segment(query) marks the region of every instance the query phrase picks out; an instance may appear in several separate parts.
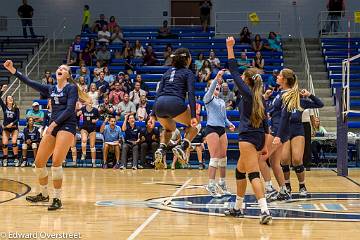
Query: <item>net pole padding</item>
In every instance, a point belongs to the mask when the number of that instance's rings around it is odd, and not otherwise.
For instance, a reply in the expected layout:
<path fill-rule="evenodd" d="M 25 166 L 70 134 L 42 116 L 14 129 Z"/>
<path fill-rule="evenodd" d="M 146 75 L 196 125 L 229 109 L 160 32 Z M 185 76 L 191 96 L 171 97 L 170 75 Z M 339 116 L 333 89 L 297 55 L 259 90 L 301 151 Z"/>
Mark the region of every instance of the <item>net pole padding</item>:
<path fill-rule="evenodd" d="M 336 140 L 337 150 L 337 175 L 340 176 L 348 176 L 348 156 L 347 152 L 348 140 L 348 126 L 347 115 L 342 114 L 344 110 L 343 107 L 343 97 L 344 97 L 342 88 L 337 88 L 336 91 L 336 104 L 337 126 L 337 136 Z"/>

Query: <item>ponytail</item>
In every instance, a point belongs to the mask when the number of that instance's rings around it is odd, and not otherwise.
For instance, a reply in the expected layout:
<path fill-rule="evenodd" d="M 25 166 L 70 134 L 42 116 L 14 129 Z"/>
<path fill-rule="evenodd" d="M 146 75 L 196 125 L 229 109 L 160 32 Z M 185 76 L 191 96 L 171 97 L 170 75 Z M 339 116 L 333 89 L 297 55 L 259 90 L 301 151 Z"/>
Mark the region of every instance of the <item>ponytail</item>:
<path fill-rule="evenodd" d="M 300 104 L 300 93 L 297 78 L 292 69 L 283 69 L 281 72 L 284 78 L 285 78 L 290 89 L 283 94 L 282 97 L 283 105 L 286 106 L 288 112 L 293 112 L 291 111 L 298 110 L 303 111 L 303 109 Z"/>
<path fill-rule="evenodd" d="M 70 67 L 66 65 L 68 67 L 69 77 L 68 82 L 74 84 L 77 88 L 79 99 L 81 101 L 85 103 L 91 103 L 92 101 L 90 97 L 86 92 L 82 91 L 82 89 L 80 85 L 77 81 L 72 78 L 72 75 Z"/>

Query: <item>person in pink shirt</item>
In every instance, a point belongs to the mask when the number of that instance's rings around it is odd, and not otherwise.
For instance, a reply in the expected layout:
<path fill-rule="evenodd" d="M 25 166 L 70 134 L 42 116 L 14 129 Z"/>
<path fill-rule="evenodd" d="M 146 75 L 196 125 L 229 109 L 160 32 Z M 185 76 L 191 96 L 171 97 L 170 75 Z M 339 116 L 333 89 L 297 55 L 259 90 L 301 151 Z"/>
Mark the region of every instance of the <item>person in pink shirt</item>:
<path fill-rule="evenodd" d="M 124 92 L 121 87 L 121 85 L 117 80 L 114 85 L 114 90 L 111 91 L 109 96 L 110 102 L 111 103 L 114 105 L 116 105 L 122 101 L 123 101 Z"/>

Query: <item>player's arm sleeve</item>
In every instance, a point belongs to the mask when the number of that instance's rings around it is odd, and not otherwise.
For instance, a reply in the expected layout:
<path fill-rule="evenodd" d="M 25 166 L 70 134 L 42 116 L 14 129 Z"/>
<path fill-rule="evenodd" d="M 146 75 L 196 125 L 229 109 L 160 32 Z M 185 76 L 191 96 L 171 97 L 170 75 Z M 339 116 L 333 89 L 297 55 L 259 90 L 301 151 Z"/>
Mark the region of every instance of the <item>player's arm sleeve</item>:
<path fill-rule="evenodd" d="M 15 71 L 17 72 L 13 75 L 19 78 L 22 82 L 39 92 L 43 95 L 47 97 L 47 98 L 51 97 L 49 95 L 49 91 L 50 87 L 49 85 L 45 85 L 33 80 L 32 80 L 18 71 Z"/>
<path fill-rule="evenodd" d="M 195 91 L 195 80 L 194 75 L 192 72 L 189 72 L 188 76 L 187 74 L 187 81 L 188 97 L 190 108 L 191 114 L 191 118 L 195 118 L 196 116 L 196 108 Z"/>

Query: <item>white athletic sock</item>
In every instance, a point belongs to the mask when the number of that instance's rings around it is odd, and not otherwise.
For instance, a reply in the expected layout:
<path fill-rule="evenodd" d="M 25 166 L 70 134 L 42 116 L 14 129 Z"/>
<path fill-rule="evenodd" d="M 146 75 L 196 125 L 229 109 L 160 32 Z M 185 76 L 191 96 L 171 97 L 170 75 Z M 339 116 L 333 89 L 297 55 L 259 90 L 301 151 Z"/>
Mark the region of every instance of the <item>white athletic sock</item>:
<path fill-rule="evenodd" d="M 219 178 L 219 183 L 220 185 L 224 185 L 225 183 L 225 178 Z"/>
<path fill-rule="evenodd" d="M 261 211 L 262 213 L 265 212 L 269 214 L 269 212 L 266 200 L 265 198 L 262 198 L 258 200 L 258 202 L 260 206 Z"/>
<path fill-rule="evenodd" d="M 273 188 L 271 180 L 269 181 L 265 181 L 265 188 L 267 191 L 271 191 Z"/>
<path fill-rule="evenodd" d="M 47 197 L 49 195 L 48 192 L 48 185 L 40 185 L 40 193 L 45 197 Z"/>
<path fill-rule="evenodd" d="M 288 180 L 285 179 L 285 183 L 290 183 L 290 179 Z"/>
<path fill-rule="evenodd" d="M 286 185 L 285 185 L 281 187 L 279 191 L 279 192 L 283 194 L 287 192 L 288 191 Z"/>
<path fill-rule="evenodd" d="M 59 189 L 54 188 L 54 198 L 56 198 L 61 199 L 61 195 L 62 189 L 61 188 Z"/>
<path fill-rule="evenodd" d="M 211 186 L 215 186 L 216 182 L 215 179 L 209 179 L 209 185 Z"/>
<path fill-rule="evenodd" d="M 243 202 L 244 198 L 239 196 L 236 196 L 236 201 L 234 207 L 235 210 L 243 209 Z"/>

